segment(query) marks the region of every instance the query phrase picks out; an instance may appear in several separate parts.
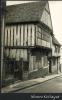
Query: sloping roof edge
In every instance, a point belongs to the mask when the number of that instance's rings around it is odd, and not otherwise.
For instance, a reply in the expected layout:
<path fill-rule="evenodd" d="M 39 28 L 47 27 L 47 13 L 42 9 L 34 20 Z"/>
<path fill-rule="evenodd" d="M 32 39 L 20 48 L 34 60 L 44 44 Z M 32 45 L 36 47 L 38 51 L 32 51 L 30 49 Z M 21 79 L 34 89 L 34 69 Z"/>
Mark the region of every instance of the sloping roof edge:
<path fill-rule="evenodd" d="M 61 45 L 57 39 L 56 40 L 55 36 L 53 36 L 52 41 L 54 44 L 61 46 Z"/>
<path fill-rule="evenodd" d="M 45 1 L 39 2 L 41 1 L 37 2 L 33 2 L 24 4 L 25 3 L 21 4 L 14 5 L 8 6 L 6 6 L 6 8 L 8 12 L 6 16 L 6 23 L 7 23 L 16 22 L 14 23 L 19 22 L 24 22 L 35 21 L 39 21 L 41 14 L 42 16 L 42 11 L 43 11 L 45 7 L 46 1 L 44 2 Z M 34 14 L 34 12 L 35 12 L 35 13 Z M 21 16 L 21 17 L 20 18 L 20 16 Z"/>

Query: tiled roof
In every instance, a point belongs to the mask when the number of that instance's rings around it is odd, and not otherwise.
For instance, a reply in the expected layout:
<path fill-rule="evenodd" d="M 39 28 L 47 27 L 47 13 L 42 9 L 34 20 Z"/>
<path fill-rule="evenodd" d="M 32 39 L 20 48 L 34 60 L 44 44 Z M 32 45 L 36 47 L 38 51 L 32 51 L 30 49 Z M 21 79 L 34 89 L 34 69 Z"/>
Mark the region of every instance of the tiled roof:
<path fill-rule="evenodd" d="M 61 46 L 61 45 L 55 37 L 53 37 L 52 40 L 54 44 Z"/>
<path fill-rule="evenodd" d="M 38 2 L 34 2 L 22 4 L 20 4 L 8 6 L 6 8 L 8 12 L 6 16 L 6 23 L 10 23 L 13 22 L 11 23 L 20 22 L 24 22 L 35 21 L 39 21 L 41 17 L 43 11 L 45 7 L 45 4 L 48 2 L 46 1 L 42 1 Z"/>

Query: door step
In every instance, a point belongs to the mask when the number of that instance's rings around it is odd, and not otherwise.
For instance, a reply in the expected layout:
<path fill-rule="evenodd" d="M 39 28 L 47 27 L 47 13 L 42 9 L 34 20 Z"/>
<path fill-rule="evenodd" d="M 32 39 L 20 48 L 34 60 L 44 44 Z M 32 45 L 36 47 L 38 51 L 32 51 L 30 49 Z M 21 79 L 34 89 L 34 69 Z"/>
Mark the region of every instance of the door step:
<path fill-rule="evenodd" d="M 21 82 L 23 80 L 18 80 L 13 83 L 16 83 Z"/>

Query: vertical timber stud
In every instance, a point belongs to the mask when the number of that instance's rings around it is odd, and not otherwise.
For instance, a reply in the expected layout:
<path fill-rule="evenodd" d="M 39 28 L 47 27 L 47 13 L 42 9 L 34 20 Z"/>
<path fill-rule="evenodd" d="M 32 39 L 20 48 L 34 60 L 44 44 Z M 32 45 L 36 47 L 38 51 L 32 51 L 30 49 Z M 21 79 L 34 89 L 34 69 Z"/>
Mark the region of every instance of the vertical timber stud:
<path fill-rule="evenodd" d="M 38 41 L 37 36 L 37 30 L 38 28 L 36 24 L 36 46 L 38 43 L 37 39 Z"/>
<path fill-rule="evenodd" d="M 14 46 L 16 46 L 16 26 L 14 26 Z"/>
<path fill-rule="evenodd" d="M 21 58 L 23 58 L 23 49 L 20 49 L 21 53 L 19 54 L 21 54 Z"/>
<path fill-rule="evenodd" d="M 20 25 L 18 25 L 18 46 L 20 46 Z"/>
<path fill-rule="evenodd" d="M 27 46 L 27 23 L 25 26 L 25 39 L 24 46 Z"/>
<path fill-rule="evenodd" d="M 5 47 L 7 44 L 7 27 L 5 27 Z"/>
<path fill-rule="evenodd" d="M 35 36 L 34 29 L 34 25 L 32 23 L 32 46 L 34 46 Z"/>
<path fill-rule="evenodd" d="M 21 25 L 21 46 L 23 46 L 23 25 Z"/>
<path fill-rule="evenodd" d="M 11 26 L 11 46 L 13 46 L 13 26 Z"/>
<path fill-rule="evenodd" d="M 30 46 L 30 33 L 31 35 L 30 31 L 31 33 L 30 29 L 31 31 L 31 26 L 32 25 L 28 24 L 28 46 Z"/>
<path fill-rule="evenodd" d="M 8 46 L 10 46 L 10 25 L 8 28 Z"/>

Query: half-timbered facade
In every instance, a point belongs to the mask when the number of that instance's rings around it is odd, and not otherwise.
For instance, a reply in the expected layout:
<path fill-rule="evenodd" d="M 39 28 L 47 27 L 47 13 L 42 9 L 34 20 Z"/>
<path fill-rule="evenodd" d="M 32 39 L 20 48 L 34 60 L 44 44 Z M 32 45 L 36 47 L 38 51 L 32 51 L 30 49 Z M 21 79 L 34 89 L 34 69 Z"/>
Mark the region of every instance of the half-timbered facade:
<path fill-rule="evenodd" d="M 6 24 L 4 36 L 4 53 L 5 73 L 5 77 L 8 76 L 12 75 L 15 79 L 15 80 L 20 79 L 24 79 L 24 80 L 32 78 L 34 78 L 46 75 L 51 71 L 49 71 L 50 69 L 48 65 L 49 58 L 52 57 L 52 44 L 53 30 L 51 21 L 51 17 L 49 7 L 48 2 L 44 1 L 46 2 L 38 2 L 22 4 L 17 5 L 7 6 L 7 9 L 8 13 L 6 15 Z"/>

